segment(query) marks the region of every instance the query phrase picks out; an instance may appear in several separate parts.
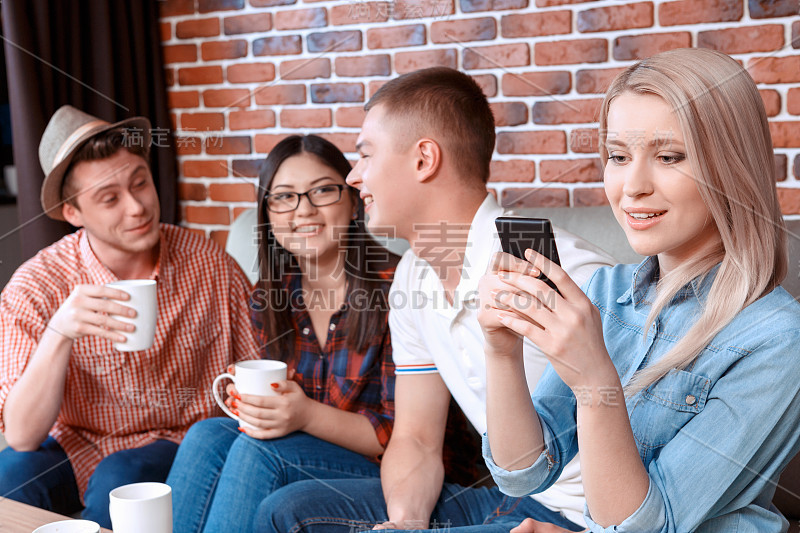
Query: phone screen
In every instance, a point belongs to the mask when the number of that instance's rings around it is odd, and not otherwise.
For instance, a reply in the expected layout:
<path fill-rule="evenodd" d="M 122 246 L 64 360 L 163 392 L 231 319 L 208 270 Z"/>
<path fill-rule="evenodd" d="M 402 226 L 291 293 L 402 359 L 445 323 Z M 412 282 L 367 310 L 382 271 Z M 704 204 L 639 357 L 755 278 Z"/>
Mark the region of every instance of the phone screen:
<path fill-rule="evenodd" d="M 501 216 L 497 218 L 495 222 L 503 251 L 521 259 L 526 260 L 524 253 L 529 248 L 543 255 L 560 266 L 560 261 L 550 220 L 546 219 Z M 556 286 L 542 273 L 539 278 L 544 280 L 549 286 L 556 290 Z"/>

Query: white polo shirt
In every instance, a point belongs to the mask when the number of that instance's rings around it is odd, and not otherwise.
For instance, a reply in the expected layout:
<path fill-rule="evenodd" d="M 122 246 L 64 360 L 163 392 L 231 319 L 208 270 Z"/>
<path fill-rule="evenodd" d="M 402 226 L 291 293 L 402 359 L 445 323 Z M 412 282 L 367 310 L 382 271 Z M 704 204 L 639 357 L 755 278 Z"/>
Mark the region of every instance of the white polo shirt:
<path fill-rule="evenodd" d="M 474 216 L 469 232 L 461 276 L 452 305 L 448 302 L 440 279 L 428 263 L 408 250 L 399 262 L 391 289 L 389 322 L 392 338 L 393 357 L 397 375 L 407 375 L 438 372 L 454 398 L 479 434 L 486 433 L 486 370 L 483 335 L 477 319 L 478 303 L 478 282 L 488 269 L 493 253 L 502 250 L 494 223 L 495 218 L 504 214 L 504 209 L 498 205 L 492 195 L 488 195 Z M 561 266 L 578 285 L 582 285 L 599 266 L 612 265 L 616 262 L 603 251 L 584 240 L 567 232 L 554 228 Z M 572 522 L 583 524 L 584 494 L 581 482 L 579 460 L 577 456 L 564 470 L 560 479 L 549 489 L 532 497 L 550 509 L 561 512 Z M 529 389 L 533 391 L 547 364 L 547 360 L 540 350 L 528 340 L 524 338 L 525 371 Z"/>

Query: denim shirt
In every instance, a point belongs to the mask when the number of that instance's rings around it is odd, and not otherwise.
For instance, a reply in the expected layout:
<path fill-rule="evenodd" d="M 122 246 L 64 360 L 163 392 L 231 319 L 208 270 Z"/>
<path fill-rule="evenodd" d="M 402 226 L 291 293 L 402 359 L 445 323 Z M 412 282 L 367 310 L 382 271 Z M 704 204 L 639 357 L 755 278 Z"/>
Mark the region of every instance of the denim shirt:
<path fill-rule="evenodd" d="M 604 528 L 596 524 L 586 508 L 586 522 L 592 532 L 784 532 L 789 524 L 770 503 L 780 473 L 800 447 L 800 305 L 780 286 L 741 311 L 684 370 L 675 370 L 643 391 L 625 399 L 636 445 L 651 482 L 642 506 L 620 524 Z M 704 305 L 719 265 L 706 276 L 689 282 L 662 311 L 645 337 L 644 328 L 655 295 L 658 267 L 657 259 L 652 257 L 639 264 L 599 269 L 585 287 L 585 292 L 601 313 L 606 346 L 624 387 L 636 371 L 656 361 L 674 346 L 695 322 Z M 516 497 L 542 491 L 557 479 L 562 467 L 577 453 L 576 398 L 550 365 L 531 397 L 543 430 L 546 449 L 530 468 L 506 472 L 492 461 L 488 438 L 484 436 L 484 457 L 502 492 Z"/>

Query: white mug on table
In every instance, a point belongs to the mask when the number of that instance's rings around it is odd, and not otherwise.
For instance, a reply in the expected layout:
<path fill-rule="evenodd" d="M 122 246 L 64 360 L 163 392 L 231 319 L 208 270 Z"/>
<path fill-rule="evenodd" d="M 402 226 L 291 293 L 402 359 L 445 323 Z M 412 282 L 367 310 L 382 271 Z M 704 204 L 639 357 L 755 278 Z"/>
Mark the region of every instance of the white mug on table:
<path fill-rule="evenodd" d="M 173 525 L 171 487 L 163 483 L 151 482 L 143 482 L 121 486 L 111 491 L 109 495 L 109 509 L 114 533 L 172 533 Z"/>

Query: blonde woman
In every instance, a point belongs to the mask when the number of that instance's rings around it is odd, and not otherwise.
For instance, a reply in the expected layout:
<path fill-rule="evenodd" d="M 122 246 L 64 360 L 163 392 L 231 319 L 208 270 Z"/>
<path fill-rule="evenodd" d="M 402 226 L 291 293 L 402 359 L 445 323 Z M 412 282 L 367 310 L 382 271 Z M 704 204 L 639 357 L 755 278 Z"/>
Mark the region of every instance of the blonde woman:
<path fill-rule="evenodd" d="M 600 130 L 605 186 L 609 202 L 633 249 L 648 258 L 640 264 L 601 268 L 581 291 L 559 267 L 530 251 L 527 263 L 503 254 L 481 283 L 481 323 L 486 338 L 488 439 L 485 456 L 499 487 L 511 496 L 545 490 L 579 449 L 587 506 L 585 517 L 590 530 L 626 532 L 750 531 L 764 533 L 785 531 L 788 523 L 770 503 L 781 471 L 797 451 L 800 432 L 800 305 L 779 285 L 787 270 L 786 238 L 773 179 L 773 152 L 766 116 L 755 84 L 738 62 L 720 53 L 700 49 L 683 49 L 660 54 L 631 66 L 614 80 L 601 108 Z M 527 337 L 543 350 L 551 364 L 531 398 L 523 378 L 520 336 Z M 535 277 L 542 271 L 559 287 L 561 296 Z M 538 524 L 526 520 L 520 531 L 537 531 Z"/>

